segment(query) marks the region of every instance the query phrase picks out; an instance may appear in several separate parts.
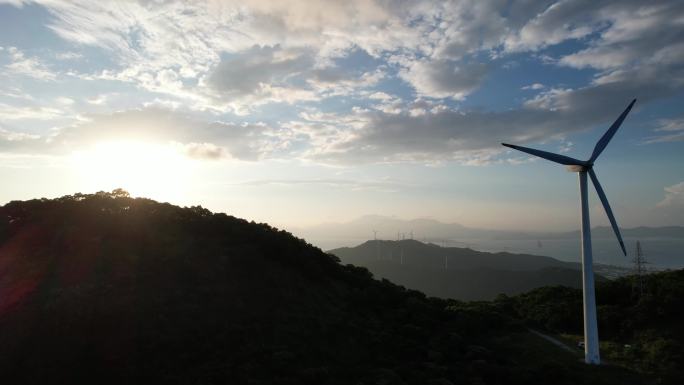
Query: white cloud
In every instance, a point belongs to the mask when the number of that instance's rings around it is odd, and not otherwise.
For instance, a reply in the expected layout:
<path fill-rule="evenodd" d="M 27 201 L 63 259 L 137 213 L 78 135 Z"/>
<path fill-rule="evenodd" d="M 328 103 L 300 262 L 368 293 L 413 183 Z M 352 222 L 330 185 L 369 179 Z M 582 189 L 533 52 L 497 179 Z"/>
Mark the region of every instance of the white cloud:
<path fill-rule="evenodd" d="M 82 59 L 83 55 L 79 53 L 75 52 L 60 52 L 55 55 L 55 57 L 59 60 L 73 60 Z"/>
<path fill-rule="evenodd" d="M 627 1 L 604 5 L 596 4 L 597 10 L 592 14 L 603 20 L 607 27 L 600 29 L 599 37 L 590 42 L 590 47 L 562 57 L 558 64 L 579 68 L 613 69 L 637 65 L 641 63 L 656 62 L 665 64 L 669 60 L 675 58 L 679 62 L 684 52 L 684 45 L 682 41 L 682 32 L 684 13 L 684 7 L 679 2 L 652 2 L 648 3 Z"/>
<path fill-rule="evenodd" d="M 509 52 L 536 51 L 545 47 L 558 44 L 569 39 L 578 39 L 588 36 L 597 29 L 601 27 L 600 18 L 595 12 L 591 12 L 592 6 L 591 2 L 562 0 L 548 5 L 541 2 L 533 3 L 521 3 L 514 6 L 516 12 L 521 12 L 521 8 L 526 8 L 522 16 L 524 21 L 520 27 L 512 30 L 506 37 L 504 41 L 504 48 Z"/>
<path fill-rule="evenodd" d="M 73 105 L 75 101 L 73 99 L 66 97 L 62 97 L 64 96 L 60 97 L 57 97 L 55 100 L 57 103 L 63 106 L 68 106 Z"/>
<path fill-rule="evenodd" d="M 646 138 L 644 142 L 647 144 L 656 143 L 671 142 L 684 141 L 684 118 L 675 118 L 671 119 L 660 119 L 658 122 L 658 127 L 654 131 L 661 134 Z"/>
<path fill-rule="evenodd" d="M 229 158 L 253 161 L 265 158 L 274 158 L 278 156 L 278 152 L 284 145 L 280 136 L 273 134 L 273 128 L 261 123 L 243 124 L 226 123 L 217 121 L 211 122 L 203 121 L 175 111 L 157 108 L 145 108 L 147 109 L 122 111 L 111 114 L 97 114 L 89 115 L 81 121 L 69 126 L 62 127 L 41 138 L 32 149 L 23 145 L 21 150 L 36 153 L 66 154 L 81 148 L 104 142 L 126 140 L 173 144 L 189 157 L 201 159 L 214 159 Z"/>
<path fill-rule="evenodd" d="M 271 179 L 253 180 L 237 183 L 238 185 L 249 186 L 265 186 L 263 185 L 290 187 L 297 186 L 322 186 L 334 189 L 346 189 L 352 191 L 373 191 L 389 193 L 398 192 L 409 184 L 385 179 L 369 181 L 346 179 L 320 179 Z"/>
<path fill-rule="evenodd" d="M 397 97 L 388 94 L 384 92 L 375 92 L 369 95 L 368 96 L 369 99 L 381 100 L 385 100 L 385 101 L 393 99 Z"/>
<path fill-rule="evenodd" d="M 571 151 L 573 147 L 574 143 L 569 141 L 563 141 L 557 151 L 559 153 L 566 153 Z"/>
<path fill-rule="evenodd" d="M 60 109 L 46 106 L 19 106 L 0 103 L 0 120 L 51 120 L 57 118 L 64 117 L 64 111 Z"/>
<path fill-rule="evenodd" d="M 0 140 L 12 142 L 16 142 L 28 140 L 33 140 L 38 139 L 41 137 L 38 135 L 26 133 L 9 131 L 4 129 L 0 127 Z"/>
<path fill-rule="evenodd" d="M 0 4 L 7 4 L 12 5 L 16 7 L 23 7 L 23 5 L 28 3 L 31 1 L 29 0 L 0 0 Z"/>
<path fill-rule="evenodd" d="M 15 47 L 8 47 L 7 50 L 10 56 L 10 63 L 5 65 L 6 72 L 16 75 L 27 76 L 33 78 L 46 81 L 55 80 L 56 74 L 38 59 L 34 57 L 28 57 L 20 50 Z"/>
<path fill-rule="evenodd" d="M 34 97 L 17 87 L 6 87 L 0 90 L 0 95 L 6 97 L 18 100 L 29 101 L 34 101 L 35 99 Z"/>
<path fill-rule="evenodd" d="M 106 71 L 99 77 L 134 82 L 148 90 L 167 93 L 190 100 L 203 108 L 243 108 L 262 101 L 281 101 L 272 93 L 264 91 L 265 86 L 287 93 L 292 88 L 309 100 L 307 92 L 329 95 L 374 85 L 385 73 L 376 69 L 360 74 L 344 74 L 335 80 L 334 58 L 345 56 L 353 49 L 360 49 L 375 57 L 400 50 L 423 54 L 440 51 L 436 57 L 451 60 L 483 47 L 492 47 L 505 27 L 495 4 L 471 1 L 458 4 L 424 3 L 420 1 L 383 3 L 379 1 L 361 0 L 342 2 L 305 0 L 283 3 L 264 1 L 215 1 L 204 3 L 182 2 L 150 3 L 134 1 L 116 4 L 107 2 L 57 1 L 38 1 L 54 16 L 49 27 L 62 38 L 80 44 L 99 47 L 108 50 L 121 69 Z M 310 90 L 282 84 L 307 68 Z M 471 89 L 471 85 L 457 86 L 453 82 L 463 83 L 465 79 L 457 81 L 452 74 L 449 89 L 439 91 L 460 97 Z M 211 86 L 223 96 L 217 100 L 207 85 Z M 421 92 L 428 93 L 431 85 L 423 81 Z M 174 70 L 173 77 L 157 76 Z M 232 100 L 236 95 L 249 96 L 243 100 Z M 438 76 L 438 72 L 432 71 L 427 81 Z M 75 56 L 65 52 L 61 57 L 70 58 Z M 484 39 L 484 25 L 489 26 Z M 179 78 L 191 80 L 178 83 Z"/>
<path fill-rule="evenodd" d="M 677 131 L 684 131 L 684 118 L 677 118 L 673 119 L 663 119 L 659 120 L 659 127 L 655 130 L 657 131 L 672 132 Z"/>
<path fill-rule="evenodd" d="M 87 103 L 94 105 L 104 105 L 108 100 L 111 96 L 112 95 L 106 94 L 100 94 L 98 95 L 93 97 L 86 100 Z"/>
<path fill-rule="evenodd" d="M 684 208 L 684 182 L 680 182 L 680 183 L 670 186 L 664 188 L 665 194 L 664 199 L 657 204 L 657 207 L 666 208 Z"/>
<path fill-rule="evenodd" d="M 545 88 L 545 86 L 543 84 L 539 83 L 535 83 L 528 85 L 521 88 L 523 90 L 540 90 Z"/>

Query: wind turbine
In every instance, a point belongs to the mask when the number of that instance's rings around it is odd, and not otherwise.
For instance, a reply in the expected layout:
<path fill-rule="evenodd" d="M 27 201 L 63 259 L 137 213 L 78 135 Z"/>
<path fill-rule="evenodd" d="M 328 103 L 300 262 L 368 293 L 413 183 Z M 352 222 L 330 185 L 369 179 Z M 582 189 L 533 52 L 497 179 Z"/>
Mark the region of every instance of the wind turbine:
<path fill-rule="evenodd" d="M 589 364 L 600 364 L 596 311 L 591 239 L 587 189 L 587 174 L 589 175 L 612 226 L 624 255 L 626 256 L 626 250 L 617 224 L 603 189 L 600 184 L 593 169 L 594 163 L 612 138 L 637 100 L 634 99 L 600 139 L 597 143 L 591 156 L 587 161 L 583 161 L 562 155 L 525 147 L 502 143 L 505 146 L 561 164 L 566 165 L 569 172 L 578 172 L 579 176 L 581 216 L 583 289 L 584 321 L 585 362 Z"/>

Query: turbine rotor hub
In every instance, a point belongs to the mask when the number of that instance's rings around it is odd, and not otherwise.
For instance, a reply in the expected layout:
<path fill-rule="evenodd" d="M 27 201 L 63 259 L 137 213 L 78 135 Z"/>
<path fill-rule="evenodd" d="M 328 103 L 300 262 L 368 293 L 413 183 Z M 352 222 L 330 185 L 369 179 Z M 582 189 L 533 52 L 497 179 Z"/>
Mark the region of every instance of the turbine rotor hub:
<path fill-rule="evenodd" d="M 591 169 L 592 165 L 570 165 L 566 167 L 566 170 L 569 172 L 585 172 Z"/>

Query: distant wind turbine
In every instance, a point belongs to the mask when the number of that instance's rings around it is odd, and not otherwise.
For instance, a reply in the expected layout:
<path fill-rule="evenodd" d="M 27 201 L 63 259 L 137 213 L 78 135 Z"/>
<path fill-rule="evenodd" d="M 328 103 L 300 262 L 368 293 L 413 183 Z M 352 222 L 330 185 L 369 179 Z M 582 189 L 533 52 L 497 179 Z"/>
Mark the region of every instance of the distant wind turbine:
<path fill-rule="evenodd" d="M 377 230 L 373 230 L 374 235 L 375 253 L 376 260 L 379 260 L 378 245 L 377 239 L 377 235 L 378 231 Z"/>
<path fill-rule="evenodd" d="M 585 362 L 589 364 L 600 364 L 596 310 L 590 226 L 587 191 L 587 174 L 589 175 L 609 219 L 624 255 L 626 256 L 625 247 L 616 221 L 604 192 L 593 169 L 594 163 L 612 138 L 637 100 L 634 99 L 600 139 L 597 143 L 589 160 L 583 161 L 562 155 L 525 147 L 502 143 L 505 146 L 567 166 L 569 172 L 578 172 L 579 178 L 581 209 L 582 260 L 583 280 L 584 324 Z"/>

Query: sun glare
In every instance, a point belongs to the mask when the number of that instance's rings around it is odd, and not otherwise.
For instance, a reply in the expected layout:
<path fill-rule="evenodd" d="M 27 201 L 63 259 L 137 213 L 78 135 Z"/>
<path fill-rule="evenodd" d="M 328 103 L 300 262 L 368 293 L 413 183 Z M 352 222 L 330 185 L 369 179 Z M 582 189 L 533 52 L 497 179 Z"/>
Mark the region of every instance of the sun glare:
<path fill-rule="evenodd" d="M 177 146 L 158 144 L 136 141 L 111 141 L 97 144 L 88 149 L 74 153 L 72 157 L 73 165 L 82 181 L 83 191 L 89 191 L 100 190 L 109 191 L 115 188 L 125 188 L 132 196 L 147 197 L 158 200 L 175 201 L 183 198 L 190 182 L 192 161 L 179 152 Z"/>

